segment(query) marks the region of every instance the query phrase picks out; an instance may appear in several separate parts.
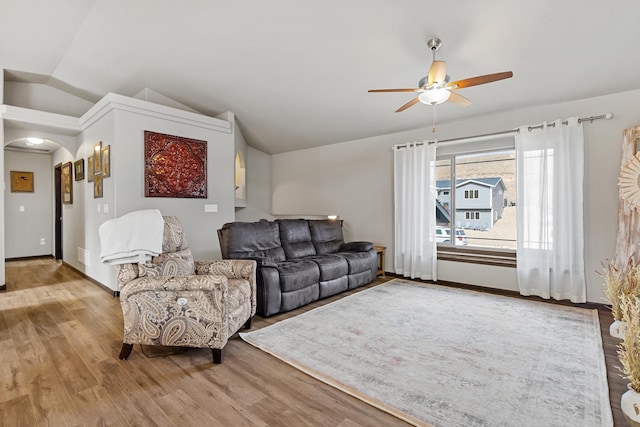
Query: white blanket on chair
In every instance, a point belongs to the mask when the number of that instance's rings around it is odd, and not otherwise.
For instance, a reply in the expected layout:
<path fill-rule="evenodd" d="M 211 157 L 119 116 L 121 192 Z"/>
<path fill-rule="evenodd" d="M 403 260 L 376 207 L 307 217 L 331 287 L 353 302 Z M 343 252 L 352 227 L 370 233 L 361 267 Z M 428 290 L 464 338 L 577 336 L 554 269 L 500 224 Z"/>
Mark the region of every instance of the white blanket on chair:
<path fill-rule="evenodd" d="M 118 218 L 106 221 L 99 227 L 99 231 L 101 250 L 100 258 L 102 263 L 114 265 L 119 264 L 145 262 L 158 255 L 162 252 L 162 247 L 164 227 L 164 221 L 159 209 L 150 209 L 131 212 Z"/>

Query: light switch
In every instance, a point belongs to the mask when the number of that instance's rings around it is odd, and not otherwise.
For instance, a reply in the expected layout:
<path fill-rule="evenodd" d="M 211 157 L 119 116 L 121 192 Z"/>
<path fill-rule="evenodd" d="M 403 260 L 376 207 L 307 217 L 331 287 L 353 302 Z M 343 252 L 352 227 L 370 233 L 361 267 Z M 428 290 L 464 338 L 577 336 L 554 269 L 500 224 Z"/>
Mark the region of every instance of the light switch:
<path fill-rule="evenodd" d="M 218 207 L 217 204 L 205 204 L 205 212 L 216 212 L 218 211 Z"/>
<path fill-rule="evenodd" d="M 104 204 L 103 205 L 103 211 L 104 213 L 108 213 L 109 211 L 108 204 L 106 203 Z"/>
<path fill-rule="evenodd" d="M 23 205 L 19 206 L 19 211 L 21 212 L 25 212 L 25 206 L 21 206 Z"/>
<path fill-rule="evenodd" d="M 101 213 L 101 205 L 99 204 L 97 204 L 97 212 L 100 213 Z"/>

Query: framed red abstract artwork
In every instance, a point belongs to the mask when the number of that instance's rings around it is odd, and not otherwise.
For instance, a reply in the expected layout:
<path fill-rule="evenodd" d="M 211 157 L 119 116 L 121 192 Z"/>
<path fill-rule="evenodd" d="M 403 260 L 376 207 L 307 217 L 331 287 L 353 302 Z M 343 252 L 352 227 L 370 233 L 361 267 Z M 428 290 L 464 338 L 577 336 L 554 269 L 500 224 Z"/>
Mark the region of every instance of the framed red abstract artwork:
<path fill-rule="evenodd" d="M 144 131 L 145 173 L 145 197 L 200 198 L 207 198 L 207 145 L 206 141 L 187 138 L 148 131 Z"/>

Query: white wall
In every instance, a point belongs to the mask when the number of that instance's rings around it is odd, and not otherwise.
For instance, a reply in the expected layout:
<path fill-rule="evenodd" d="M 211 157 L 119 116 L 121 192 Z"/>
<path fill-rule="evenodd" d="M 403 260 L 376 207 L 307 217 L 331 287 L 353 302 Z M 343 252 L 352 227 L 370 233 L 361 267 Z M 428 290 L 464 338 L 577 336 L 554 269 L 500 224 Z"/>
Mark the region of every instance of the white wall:
<path fill-rule="evenodd" d="M 108 178 L 104 180 L 104 199 L 93 199 L 93 183 L 88 181 L 88 156 L 92 154 L 94 144 L 100 141 L 105 145 L 109 145 L 114 139 L 114 113 L 111 111 L 95 122 L 86 127 L 77 137 L 77 147 L 72 154 L 64 150 L 57 150 L 54 154 L 54 165 L 60 162 L 73 161 L 84 158 L 85 179 L 73 182 L 73 205 L 63 205 L 63 261 L 86 274 L 99 282 L 115 289 L 115 274 L 112 267 L 103 266 L 99 260 L 100 250 L 98 232 L 99 225 L 106 220 L 113 218 L 113 214 L 106 214 L 102 213 L 103 202 L 113 206 L 113 187 Z M 99 204 L 101 208 L 101 213 L 96 212 Z"/>
<path fill-rule="evenodd" d="M 45 154 L 11 151 L 7 150 L 5 154 L 4 169 L 4 179 L 7 184 L 5 192 L 5 258 L 12 258 L 48 255 L 53 254 L 53 240 L 54 236 L 52 219 L 53 215 L 53 179 L 52 160 L 50 155 Z M 34 178 L 34 192 L 11 192 L 10 171 L 22 171 L 33 172 Z M 41 239 L 45 239 L 45 244 L 41 245 Z"/>
<path fill-rule="evenodd" d="M 47 84 L 42 84 L 26 82 L 14 82 L 10 81 L 4 83 L 6 103 L 11 105 L 38 110 L 77 117 L 80 116 L 93 106 L 93 102 L 88 101 L 59 89 L 52 87 Z"/>
<path fill-rule="evenodd" d="M 393 156 L 391 148 L 394 144 L 427 139 L 447 139 L 494 132 L 571 116 L 585 117 L 611 112 L 615 115 L 612 120 L 584 124 L 586 142 L 585 169 L 585 266 L 587 278 L 587 299 L 592 302 L 604 302 L 601 279 L 594 271 L 601 268 L 600 262 L 614 257 L 617 216 L 617 179 L 620 168 L 620 151 L 623 129 L 640 124 L 640 91 L 631 91 L 586 100 L 507 111 L 458 122 L 446 122 L 446 108 L 458 108 L 450 105 L 443 106 L 439 112 L 441 120 L 436 135 L 432 134 L 430 127 L 276 155 L 272 155 L 272 212 L 277 215 L 337 213 L 345 222 L 345 239 L 350 240 L 368 240 L 388 247 L 385 270 L 393 272 Z M 438 263 L 440 280 L 480 285 L 504 289 L 516 290 L 515 269 L 442 261 Z"/>
<path fill-rule="evenodd" d="M 111 177 L 104 179 L 103 198 L 94 198 L 93 183 L 89 183 L 86 176 L 83 180 L 73 182 L 73 204 L 63 206 L 63 261 L 108 287 L 117 290 L 114 267 L 101 264 L 98 228 L 105 221 L 138 209 L 159 208 L 164 215 L 177 215 L 182 222 L 194 255 L 198 259 L 215 259 L 221 257 L 216 230 L 226 223 L 234 220 L 234 118 L 232 113 L 224 113 L 219 120 L 189 111 L 114 94 L 108 94 L 79 118 L 28 109 L 31 105 L 20 108 L 8 108 L 5 114 L 22 122 L 22 127 L 5 129 L 4 120 L 0 118 L 0 140 L 5 143 L 35 130 L 49 139 L 59 142 L 63 147 L 52 154 L 50 170 L 57 164 L 84 158 L 87 175 L 87 158 L 98 141 L 111 146 Z M 143 134 L 145 130 L 207 141 L 207 161 L 208 195 L 207 199 L 162 198 L 145 198 L 144 193 L 144 171 Z M 4 280 L 4 228 L 0 226 L 1 242 L 0 266 L 2 285 Z M 4 149 L 0 153 L 0 176 L 4 177 Z M 205 204 L 217 205 L 217 212 L 205 213 Z M 4 225 L 4 196 L 0 202 L 0 219 Z M 53 207 L 53 200 L 49 195 L 49 204 Z M 64 132 L 54 133 L 58 129 Z"/>
<path fill-rule="evenodd" d="M 402 142 L 406 138 L 390 143 L 384 136 L 365 140 L 330 145 L 318 148 L 272 155 L 272 210 L 274 215 L 322 215 L 337 214 L 343 221 L 345 240 L 366 240 L 389 247 L 392 243 L 393 225 L 393 168 L 391 145 L 396 142 Z"/>
<path fill-rule="evenodd" d="M 234 147 L 233 134 L 197 126 L 164 120 L 118 110 L 116 120 L 116 142 L 112 147 L 112 169 L 117 197 L 115 210 L 117 217 L 137 209 L 158 208 L 165 215 L 177 215 L 184 226 L 190 247 L 196 259 L 221 259 L 217 236 L 217 231 L 223 224 L 234 220 Z M 145 130 L 207 141 L 207 170 L 208 182 L 206 199 L 176 198 L 145 198 L 144 193 L 144 151 L 143 136 Z M 216 204 L 219 212 L 205 213 L 205 204 Z"/>
<path fill-rule="evenodd" d="M 110 288 L 116 290 L 115 270 L 112 266 L 103 265 L 100 261 L 100 243 L 98 229 L 103 222 L 136 210 L 157 208 L 165 215 L 176 215 L 181 220 L 195 259 L 221 259 L 216 230 L 226 223 L 234 220 L 234 144 L 233 127 L 226 121 L 212 118 L 110 93 L 80 119 L 84 129 L 79 136 L 76 157 L 87 159 L 97 141 L 110 146 L 111 176 L 103 180 L 103 198 L 94 198 L 93 185 L 85 179 L 76 184 L 74 195 L 79 202 L 64 211 L 64 261 Z M 145 130 L 207 141 L 207 162 L 208 194 L 206 199 L 144 197 L 144 134 Z M 219 209 L 214 213 L 204 213 L 205 204 L 215 204 Z M 79 249 L 87 254 L 84 264 L 78 260 Z"/>
<path fill-rule="evenodd" d="M 253 222 L 262 219 L 276 219 L 271 214 L 271 156 L 263 152 L 252 147 L 248 146 L 247 151 L 246 164 L 247 194 L 246 207 L 236 209 L 236 221 L 240 221 Z"/>

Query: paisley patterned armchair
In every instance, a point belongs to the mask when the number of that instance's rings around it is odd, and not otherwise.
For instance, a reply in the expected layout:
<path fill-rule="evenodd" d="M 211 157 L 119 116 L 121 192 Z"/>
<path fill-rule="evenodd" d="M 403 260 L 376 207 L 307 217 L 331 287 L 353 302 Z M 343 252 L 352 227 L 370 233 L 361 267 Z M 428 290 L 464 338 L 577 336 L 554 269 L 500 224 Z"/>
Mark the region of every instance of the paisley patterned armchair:
<path fill-rule="evenodd" d="M 124 320 L 124 333 L 123 344 L 119 358 L 125 360 L 130 354 L 134 344 L 211 348 L 214 363 L 222 363 L 223 349 L 229 338 L 242 327 L 250 328 L 252 316 L 256 313 L 256 262 L 247 260 L 194 261 L 181 224 L 176 217 L 164 216 L 163 252 L 146 263 L 116 265 L 120 297 Z"/>

